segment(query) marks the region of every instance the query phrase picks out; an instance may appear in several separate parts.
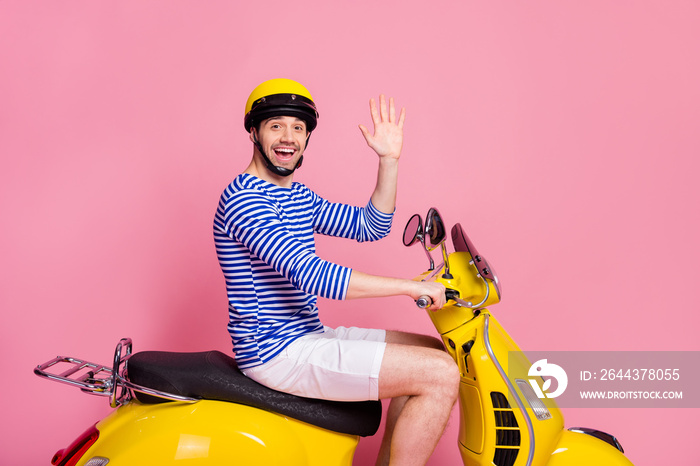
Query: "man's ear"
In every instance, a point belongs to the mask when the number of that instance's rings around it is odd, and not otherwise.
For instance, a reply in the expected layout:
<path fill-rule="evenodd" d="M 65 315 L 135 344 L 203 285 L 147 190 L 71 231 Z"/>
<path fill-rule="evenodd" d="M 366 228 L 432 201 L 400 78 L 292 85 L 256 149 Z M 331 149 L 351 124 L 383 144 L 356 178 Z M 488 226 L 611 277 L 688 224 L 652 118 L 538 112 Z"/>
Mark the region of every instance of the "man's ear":
<path fill-rule="evenodd" d="M 257 131 L 255 127 L 252 127 L 249 136 L 250 140 L 255 144 L 257 143 Z"/>

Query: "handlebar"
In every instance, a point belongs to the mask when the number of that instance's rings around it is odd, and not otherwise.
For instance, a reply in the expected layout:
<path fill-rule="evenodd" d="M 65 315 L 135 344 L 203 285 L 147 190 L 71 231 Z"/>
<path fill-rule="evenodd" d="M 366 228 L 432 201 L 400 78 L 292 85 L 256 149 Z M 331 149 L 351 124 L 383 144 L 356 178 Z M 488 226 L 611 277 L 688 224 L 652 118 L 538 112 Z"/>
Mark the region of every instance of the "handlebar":
<path fill-rule="evenodd" d="M 459 292 L 456 290 L 447 288 L 445 292 L 446 300 L 454 300 L 460 305 L 464 307 L 473 308 L 473 304 L 470 302 L 465 302 L 459 298 Z M 417 307 L 421 309 L 426 309 L 432 304 L 432 300 L 428 295 L 420 296 L 416 302 Z"/>
<path fill-rule="evenodd" d="M 416 301 L 417 308 L 424 309 L 428 307 L 432 304 L 432 300 L 429 296 L 425 295 L 421 296 Z"/>

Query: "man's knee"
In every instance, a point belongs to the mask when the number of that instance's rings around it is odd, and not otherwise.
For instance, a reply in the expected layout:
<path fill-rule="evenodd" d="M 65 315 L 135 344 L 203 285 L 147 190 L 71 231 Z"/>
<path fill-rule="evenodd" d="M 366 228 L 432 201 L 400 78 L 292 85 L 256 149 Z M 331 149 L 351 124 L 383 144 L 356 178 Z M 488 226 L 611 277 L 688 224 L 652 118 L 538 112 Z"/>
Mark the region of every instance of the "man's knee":
<path fill-rule="evenodd" d="M 439 358 L 440 362 L 439 367 L 436 368 L 435 374 L 437 383 L 441 386 L 444 391 L 444 395 L 456 401 L 458 395 L 461 376 L 458 366 L 452 358 L 446 353 L 439 353 L 442 355 Z"/>
<path fill-rule="evenodd" d="M 427 395 L 434 397 L 449 399 L 457 396 L 460 375 L 457 365 L 445 351 L 418 346 L 399 344 L 388 344 L 386 348 L 379 377 L 380 398 L 391 398 L 404 395 Z"/>
<path fill-rule="evenodd" d="M 435 395 L 446 400 L 456 400 L 458 394 L 461 377 L 458 366 L 452 358 L 447 352 L 441 350 L 439 351 L 430 351 L 430 373 L 427 374 L 430 391 Z"/>

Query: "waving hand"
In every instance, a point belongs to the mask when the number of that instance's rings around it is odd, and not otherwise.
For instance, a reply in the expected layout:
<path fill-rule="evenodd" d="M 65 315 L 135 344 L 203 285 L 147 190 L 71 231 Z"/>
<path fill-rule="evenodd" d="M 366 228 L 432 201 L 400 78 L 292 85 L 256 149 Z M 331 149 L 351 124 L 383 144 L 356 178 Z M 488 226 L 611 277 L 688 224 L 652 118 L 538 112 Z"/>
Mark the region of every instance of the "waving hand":
<path fill-rule="evenodd" d="M 389 105 L 388 110 L 385 96 L 380 94 L 380 105 L 378 110 L 375 99 L 370 99 L 370 110 L 372 119 L 374 126 L 374 134 L 370 134 L 369 130 L 363 125 L 358 125 L 368 145 L 377 153 L 380 158 L 385 158 L 398 159 L 401 153 L 403 141 L 403 126 L 405 118 L 405 108 L 402 108 L 397 122 L 394 102 L 393 98 L 389 98 Z"/>

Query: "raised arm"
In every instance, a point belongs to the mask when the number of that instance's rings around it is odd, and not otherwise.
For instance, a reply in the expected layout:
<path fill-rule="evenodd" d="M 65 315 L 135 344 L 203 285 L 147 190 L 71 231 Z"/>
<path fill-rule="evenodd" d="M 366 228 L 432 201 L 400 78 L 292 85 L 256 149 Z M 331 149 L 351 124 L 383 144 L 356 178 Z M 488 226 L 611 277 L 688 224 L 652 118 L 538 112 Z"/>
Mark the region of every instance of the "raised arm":
<path fill-rule="evenodd" d="M 405 118 L 405 109 L 402 108 L 397 122 L 394 100 L 390 97 L 388 108 L 385 96 L 381 95 L 379 99 L 379 110 L 374 99 L 370 99 L 370 112 L 374 127 L 374 134 L 370 134 L 369 130 L 363 125 L 358 125 L 367 143 L 379 156 L 379 166 L 376 186 L 371 198 L 373 204 L 376 208 L 385 213 L 393 213 L 395 208 L 398 172 L 398 164 L 401 153 L 403 141 L 403 126 Z"/>
<path fill-rule="evenodd" d="M 379 210 L 385 213 L 393 213 L 395 209 L 398 174 L 398 166 L 403 143 L 403 128 L 406 110 L 402 107 L 397 121 L 394 100 L 390 97 L 388 105 L 384 95 L 380 95 L 378 108 L 374 99 L 370 99 L 370 112 L 374 127 L 374 134 L 370 134 L 369 130 L 363 125 L 359 127 L 367 143 L 379 156 L 379 166 L 376 186 L 371 198 L 372 204 Z M 440 309 L 445 303 L 445 287 L 441 284 L 433 282 L 420 282 L 404 279 L 376 276 L 352 270 L 346 297 L 348 299 L 405 295 L 417 299 L 422 296 L 429 296 L 433 302 L 429 309 Z"/>

